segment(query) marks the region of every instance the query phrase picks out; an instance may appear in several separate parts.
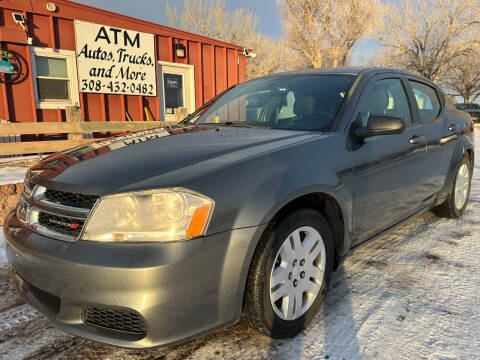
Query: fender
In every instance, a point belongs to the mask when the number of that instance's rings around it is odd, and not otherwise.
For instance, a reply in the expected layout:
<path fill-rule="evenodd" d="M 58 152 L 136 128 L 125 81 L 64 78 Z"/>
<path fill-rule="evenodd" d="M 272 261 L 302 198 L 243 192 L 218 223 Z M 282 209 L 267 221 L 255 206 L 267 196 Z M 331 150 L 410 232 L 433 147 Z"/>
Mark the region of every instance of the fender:
<path fill-rule="evenodd" d="M 338 204 L 342 212 L 344 223 L 344 234 L 343 243 L 340 250 L 339 256 L 342 257 L 347 253 L 351 247 L 352 215 L 352 207 L 353 205 L 352 198 L 343 192 L 331 187 L 323 185 L 310 185 L 291 192 L 278 201 L 265 215 L 261 223 L 269 223 L 282 208 L 291 202 L 303 196 L 315 193 L 323 193 L 333 198 Z M 337 188 L 342 188 L 342 185 Z"/>
<path fill-rule="evenodd" d="M 472 156 L 474 156 L 474 145 L 468 136 L 463 133 L 460 137 L 455 148 L 452 158 L 447 177 L 446 177 L 444 186 L 437 196 L 435 203 L 435 205 L 438 205 L 445 201 L 453 185 L 456 174 L 457 169 L 465 154 L 470 150 L 472 151 Z"/>
<path fill-rule="evenodd" d="M 336 268 L 340 266 L 351 247 L 351 217 L 351 213 L 352 199 L 347 199 L 338 191 L 331 187 L 322 185 L 310 185 L 291 192 L 279 200 L 265 215 L 261 221 L 261 225 L 257 226 L 254 234 L 248 246 L 242 268 L 242 273 L 240 279 L 239 289 L 244 295 L 246 285 L 247 277 L 255 251 L 262 236 L 268 228 L 268 224 L 279 211 L 290 202 L 302 196 L 314 193 L 324 193 L 336 200 L 341 209 L 344 220 L 344 232 L 343 245 L 339 254 L 339 258 L 337 259 Z M 238 310 L 238 314 L 240 314 L 241 308 L 239 305 Z"/>

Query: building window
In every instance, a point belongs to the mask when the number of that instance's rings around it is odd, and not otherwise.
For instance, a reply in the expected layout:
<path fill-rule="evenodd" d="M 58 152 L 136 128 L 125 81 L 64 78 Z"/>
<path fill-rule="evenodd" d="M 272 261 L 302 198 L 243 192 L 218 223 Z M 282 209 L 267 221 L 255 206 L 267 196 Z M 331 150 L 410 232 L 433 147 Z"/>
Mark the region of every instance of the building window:
<path fill-rule="evenodd" d="M 58 50 L 54 51 L 48 48 L 32 48 L 32 72 L 34 76 L 34 80 L 37 108 L 45 109 L 64 108 L 67 106 L 77 105 L 79 100 L 75 55 L 74 51 Z"/>
<path fill-rule="evenodd" d="M 174 114 L 174 109 L 184 107 L 184 103 L 183 80 L 183 75 L 175 74 L 164 73 L 164 82 L 165 104 L 165 110 L 166 114 Z"/>

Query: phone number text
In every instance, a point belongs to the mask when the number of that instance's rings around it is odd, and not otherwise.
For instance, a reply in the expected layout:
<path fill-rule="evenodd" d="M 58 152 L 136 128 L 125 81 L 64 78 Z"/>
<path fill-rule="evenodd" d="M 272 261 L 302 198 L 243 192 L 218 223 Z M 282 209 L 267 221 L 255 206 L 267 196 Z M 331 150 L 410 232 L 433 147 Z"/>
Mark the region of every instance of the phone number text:
<path fill-rule="evenodd" d="M 134 82 L 116 81 L 112 81 L 104 82 L 101 80 L 91 80 L 81 79 L 81 92 L 87 92 L 85 91 L 104 93 L 127 94 L 140 95 L 155 96 L 155 89 L 152 84 L 138 83 Z"/>

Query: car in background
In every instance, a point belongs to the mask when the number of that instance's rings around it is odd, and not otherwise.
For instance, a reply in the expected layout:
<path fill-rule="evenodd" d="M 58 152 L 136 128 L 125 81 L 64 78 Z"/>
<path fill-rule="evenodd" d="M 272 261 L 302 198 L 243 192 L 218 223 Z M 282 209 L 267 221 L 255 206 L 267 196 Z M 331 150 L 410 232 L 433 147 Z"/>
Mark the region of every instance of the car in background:
<path fill-rule="evenodd" d="M 480 122 L 480 104 L 474 103 L 462 103 L 454 105 L 458 111 L 459 110 L 466 112 L 471 116 L 473 121 L 476 122 Z"/>
<path fill-rule="evenodd" d="M 448 104 L 441 89 L 427 79 L 397 70 L 372 68 L 368 69 L 338 69 L 276 74 L 242 83 L 215 97 L 177 126 L 136 132 L 111 138 L 51 155 L 32 167 L 27 174 L 19 204 L 5 219 L 6 252 L 14 281 L 27 300 L 63 330 L 87 338 L 129 348 L 144 348 L 174 344 L 223 328 L 238 321 L 242 313 L 252 327 L 274 338 L 294 337 L 314 318 L 325 298 L 333 273 L 352 247 L 384 233 L 432 208 L 440 216 L 459 218 L 467 207 L 474 161 L 474 127 L 470 117 Z"/>

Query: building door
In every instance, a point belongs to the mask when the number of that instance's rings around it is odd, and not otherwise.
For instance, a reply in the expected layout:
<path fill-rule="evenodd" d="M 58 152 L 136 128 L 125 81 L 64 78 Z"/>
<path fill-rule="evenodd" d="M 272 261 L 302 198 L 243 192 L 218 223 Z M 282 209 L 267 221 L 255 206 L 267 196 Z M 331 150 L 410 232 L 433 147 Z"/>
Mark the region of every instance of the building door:
<path fill-rule="evenodd" d="M 159 102 L 161 119 L 165 121 L 176 121 L 175 116 L 175 109 L 181 108 L 185 108 L 188 114 L 192 113 L 195 109 L 195 97 L 194 74 L 194 69 L 193 65 L 163 62 L 159 62 L 158 69 L 158 76 Z"/>

